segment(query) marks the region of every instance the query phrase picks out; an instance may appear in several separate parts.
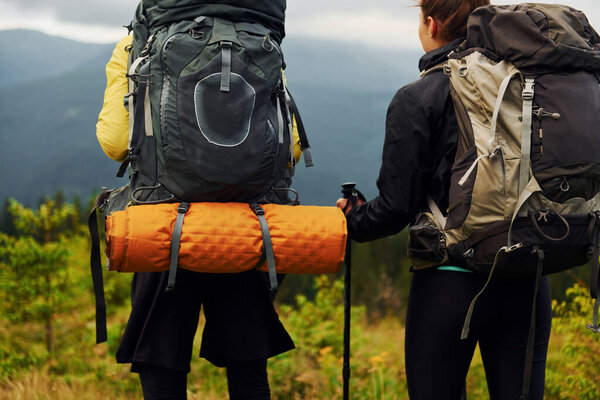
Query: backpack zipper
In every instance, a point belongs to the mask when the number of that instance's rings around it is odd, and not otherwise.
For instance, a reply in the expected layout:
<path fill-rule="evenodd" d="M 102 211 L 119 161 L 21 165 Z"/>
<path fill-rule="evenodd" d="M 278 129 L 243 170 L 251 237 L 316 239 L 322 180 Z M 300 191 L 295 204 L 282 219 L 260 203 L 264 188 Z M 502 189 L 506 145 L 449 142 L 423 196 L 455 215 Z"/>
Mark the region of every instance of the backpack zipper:
<path fill-rule="evenodd" d="M 500 148 L 499 147 L 498 151 L 500 155 L 501 159 L 502 174 L 503 180 L 503 194 L 505 198 L 506 196 L 506 173 L 505 162 L 502 149 Z"/>
<path fill-rule="evenodd" d="M 179 32 L 170 36 L 163 44 L 161 51 L 161 61 L 163 74 L 163 78 L 161 92 L 160 110 L 159 114 L 161 123 L 161 140 L 164 150 L 167 128 L 166 107 L 168 103 L 169 79 L 168 70 L 165 64 L 166 56 L 166 50 L 168 45 L 176 38 L 180 36 L 185 35 L 185 33 Z"/>
<path fill-rule="evenodd" d="M 160 107 L 160 115 L 162 130 L 161 141 L 164 136 L 166 136 L 167 128 L 166 107 L 168 102 L 169 82 L 168 75 L 164 72 L 163 78 Z"/>

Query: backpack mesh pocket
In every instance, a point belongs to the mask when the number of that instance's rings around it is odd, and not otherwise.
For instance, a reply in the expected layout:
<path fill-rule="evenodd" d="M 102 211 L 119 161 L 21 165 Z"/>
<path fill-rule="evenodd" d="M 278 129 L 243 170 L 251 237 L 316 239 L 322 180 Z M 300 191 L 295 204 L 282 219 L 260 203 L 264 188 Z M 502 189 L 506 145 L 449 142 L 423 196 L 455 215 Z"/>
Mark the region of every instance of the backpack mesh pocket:
<path fill-rule="evenodd" d="M 230 147 L 239 146 L 249 135 L 256 99 L 256 91 L 240 74 L 232 73 L 229 93 L 220 91 L 221 79 L 221 73 L 216 73 L 208 76 L 197 83 L 194 92 L 194 105 L 198 127 L 201 133 L 209 143 L 217 146 Z"/>

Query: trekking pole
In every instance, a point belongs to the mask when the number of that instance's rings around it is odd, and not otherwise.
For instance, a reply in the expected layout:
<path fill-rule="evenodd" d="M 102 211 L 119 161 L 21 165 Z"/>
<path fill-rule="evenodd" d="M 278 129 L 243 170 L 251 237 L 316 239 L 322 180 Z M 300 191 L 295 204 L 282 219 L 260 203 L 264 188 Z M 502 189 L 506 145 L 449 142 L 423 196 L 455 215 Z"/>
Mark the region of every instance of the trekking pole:
<path fill-rule="evenodd" d="M 343 400 L 349 400 L 350 357 L 350 333 L 351 305 L 350 303 L 351 297 L 351 240 L 348 236 L 346 245 L 345 256 L 345 272 L 344 295 L 344 327 L 343 350 L 343 368 L 342 372 L 343 380 Z M 355 207 L 359 195 L 355 189 L 356 184 L 352 182 L 342 184 L 342 190 L 343 198 L 349 200 L 343 210 L 345 212 L 348 207 Z"/>

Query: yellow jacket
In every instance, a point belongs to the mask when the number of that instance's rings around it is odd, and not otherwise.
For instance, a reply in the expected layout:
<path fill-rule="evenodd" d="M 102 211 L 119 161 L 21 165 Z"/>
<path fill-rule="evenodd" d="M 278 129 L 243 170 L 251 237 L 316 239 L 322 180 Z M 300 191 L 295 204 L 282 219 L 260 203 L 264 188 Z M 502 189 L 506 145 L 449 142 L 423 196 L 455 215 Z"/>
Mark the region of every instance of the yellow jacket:
<path fill-rule="evenodd" d="M 98 120 L 96 127 L 96 135 L 104 152 L 112 159 L 118 161 L 123 161 L 126 156 L 128 148 L 129 132 L 129 114 L 124 105 L 124 97 L 128 92 L 128 78 L 126 77 L 128 60 L 128 53 L 125 48 L 132 44 L 132 35 L 128 35 L 119 41 L 114 50 L 111 58 L 106 66 L 106 72 L 107 84 L 104 96 L 104 102 Z"/>
<path fill-rule="evenodd" d="M 132 44 L 132 34 L 120 39 L 114 50 L 111 58 L 106 66 L 107 85 L 105 90 L 103 107 L 100 113 L 96 127 L 96 136 L 104 152 L 112 159 L 120 162 L 124 160 L 128 151 L 129 129 L 129 114 L 124 105 L 124 97 L 128 92 L 128 78 L 126 78 L 129 52 L 125 48 Z M 296 122 L 294 117 L 294 157 L 297 163 L 302 155 Z"/>

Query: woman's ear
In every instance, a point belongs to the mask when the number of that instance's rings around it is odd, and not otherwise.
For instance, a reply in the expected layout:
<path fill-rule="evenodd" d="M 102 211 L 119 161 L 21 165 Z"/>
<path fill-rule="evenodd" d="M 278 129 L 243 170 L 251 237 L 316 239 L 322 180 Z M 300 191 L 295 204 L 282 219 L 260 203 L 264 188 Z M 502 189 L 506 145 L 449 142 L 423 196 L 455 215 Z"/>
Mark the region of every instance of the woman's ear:
<path fill-rule="evenodd" d="M 437 35 L 439 34 L 440 27 L 438 21 L 433 18 L 429 15 L 427 18 L 426 24 L 428 28 L 429 34 L 431 39 L 437 39 Z"/>

